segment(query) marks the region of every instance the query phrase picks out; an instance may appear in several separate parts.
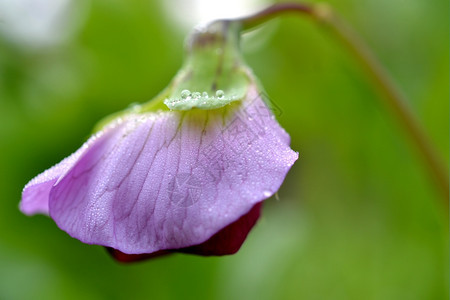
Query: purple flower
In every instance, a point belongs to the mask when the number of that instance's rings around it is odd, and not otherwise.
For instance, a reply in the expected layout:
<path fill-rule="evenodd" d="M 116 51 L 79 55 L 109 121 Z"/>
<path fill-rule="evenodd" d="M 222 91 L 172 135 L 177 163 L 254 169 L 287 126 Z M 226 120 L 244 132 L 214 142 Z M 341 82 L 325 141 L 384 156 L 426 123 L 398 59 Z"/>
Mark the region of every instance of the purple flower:
<path fill-rule="evenodd" d="M 278 190 L 288 171 L 298 157 L 297 153 L 291 150 L 289 136 L 278 124 L 254 87 L 243 101 L 217 110 L 170 111 L 157 113 L 129 114 L 114 121 L 92 137 L 77 151 L 57 165 L 34 178 L 24 188 L 20 208 L 22 212 L 28 215 L 39 213 L 49 214 L 60 228 L 84 243 L 103 245 L 127 254 L 148 254 L 171 250 L 207 255 L 231 254 L 238 250 L 259 216 L 261 202 L 271 196 Z"/>
<path fill-rule="evenodd" d="M 259 217 L 262 201 L 270 197 L 278 190 L 290 168 L 299 155 L 289 148 L 290 137 L 280 126 L 259 93 L 254 76 L 241 60 L 238 48 L 237 27 L 225 22 L 216 22 L 204 31 L 195 32 L 192 36 L 185 65 L 162 96 L 155 99 L 144 107 L 129 110 L 105 125 L 77 151 L 57 165 L 34 178 L 24 188 L 19 209 L 28 216 L 37 213 L 48 214 L 63 231 L 85 243 L 105 246 L 116 259 L 123 261 L 137 260 L 176 251 L 204 255 L 222 255 L 236 253 Z M 186 88 L 192 86 L 204 91 L 190 93 Z M 215 88 L 217 84 L 224 88 L 229 94 Z M 214 96 L 209 96 L 207 90 L 216 92 Z"/>

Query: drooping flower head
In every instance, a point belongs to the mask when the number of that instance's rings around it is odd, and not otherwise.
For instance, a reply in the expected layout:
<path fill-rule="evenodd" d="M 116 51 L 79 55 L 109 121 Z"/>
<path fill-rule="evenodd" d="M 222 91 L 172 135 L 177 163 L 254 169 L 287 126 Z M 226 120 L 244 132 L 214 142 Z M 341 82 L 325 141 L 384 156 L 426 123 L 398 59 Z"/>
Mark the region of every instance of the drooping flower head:
<path fill-rule="evenodd" d="M 236 252 L 259 217 L 262 201 L 272 196 L 279 188 L 298 155 L 289 148 L 290 138 L 277 122 L 251 71 L 242 61 L 238 47 L 238 28 L 232 23 L 221 20 L 195 32 L 187 42 L 187 58 L 183 67 L 166 90 L 149 103 L 135 107 L 101 122 L 96 133 L 76 152 L 52 168 L 32 179 L 24 188 L 19 209 L 28 216 L 37 213 L 48 214 L 63 231 L 85 243 L 106 246 L 117 259 L 125 261 L 175 251 L 205 255 L 222 255 Z"/>

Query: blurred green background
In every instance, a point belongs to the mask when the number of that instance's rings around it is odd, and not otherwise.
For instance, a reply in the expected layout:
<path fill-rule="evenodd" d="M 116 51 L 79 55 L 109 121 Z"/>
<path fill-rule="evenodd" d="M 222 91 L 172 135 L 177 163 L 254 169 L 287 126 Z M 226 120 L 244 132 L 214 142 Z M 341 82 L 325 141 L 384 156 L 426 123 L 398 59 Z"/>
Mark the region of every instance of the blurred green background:
<path fill-rule="evenodd" d="M 266 203 L 263 216 L 237 255 L 218 258 L 206 258 L 179 254 L 131 265 L 121 265 L 113 261 L 101 247 L 85 245 L 59 230 L 50 218 L 43 216 L 24 217 L 18 209 L 22 189 L 28 180 L 76 150 L 88 136 L 95 123 L 104 116 L 127 107 L 131 102 L 143 102 L 153 97 L 167 85 L 182 63 L 184 38 L 196 20 L 214 13 L 197 6 L 202 1 L 86 0 L 0 0 L 0 191 L 0 299 L 376 299 L 448 299 L 449 259 L 448 219 L 434 184 L 403 133 L 381 105 L 377 94 L 347 52 L 322 28 L 307 18 L 286 17 L 270 24 L 243 40 L 243 51 L 248 62 L 264 85 L 270 97 L 283 111 L 279 121 L 292 136 L 292 148 L 301 154 L 279 192 L 280 200 L 270 199 Z M 449 140 L 449 3 L 445 0 L 344 0 L 329 2 L 360 32 L 406 95 L 439 152 L 448 164 Z M 253 10 L 264 5 L 252 0 Z M 209 1 L 209 9 L 220 8 Z M 235 1 L 228 1 L 228 8 L 233 8 Z"/>

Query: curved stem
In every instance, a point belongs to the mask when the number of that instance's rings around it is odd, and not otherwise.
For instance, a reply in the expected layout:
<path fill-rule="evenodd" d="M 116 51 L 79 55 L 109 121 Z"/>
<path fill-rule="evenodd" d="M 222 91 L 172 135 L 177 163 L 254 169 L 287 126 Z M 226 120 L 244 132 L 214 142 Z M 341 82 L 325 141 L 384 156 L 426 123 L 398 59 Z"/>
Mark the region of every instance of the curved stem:
<path fill-rule="evenodd" d="M 330 6 L 323 4 L 280 3 L 276 4 L 252 16 L 241 18 L 235 20 L 241 23 L 244 30 L 250 29 L 278 16 L 287 13 L 296 13 L 309 16 L 328 27 L 352 55 L 360 65 L 377 89 L 384 97 L 379 98 L 382 103 L 389 109 L 393 116 L 403 128 L 414 146 L 421 156 L 427 168 L 434 180 L 442 196 L 443 203 L 448 213 L 449 197 L 449 182 L 448 171 L 430 142 L 427 136 L 409 107 L 405 98 L 395 85 L 379 62 L 366 45 L 352 29 L 341 19 L 334 13 Z"/>

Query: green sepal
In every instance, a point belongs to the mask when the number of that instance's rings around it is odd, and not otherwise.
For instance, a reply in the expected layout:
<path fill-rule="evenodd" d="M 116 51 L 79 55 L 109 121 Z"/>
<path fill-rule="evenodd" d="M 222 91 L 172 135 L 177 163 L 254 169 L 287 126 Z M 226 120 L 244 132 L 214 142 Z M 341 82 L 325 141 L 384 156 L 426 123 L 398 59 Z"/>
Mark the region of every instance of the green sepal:
<path fill-rule="evenodd" d="M 203 109 L 216 109 L 224 106 L 232 102 L 241 100 L 245 97 L 251 80 L 248 75 L 248 70 L 241 56 L 239 45 L 240 23 L 231 21 L 216 21 L 203 28 L 197 28 L 188 38 L 186 44 L 186 58 L 183 66 L 174 79 L 169 87 L 169 95 L 164 99 L 164 103 L 170 110 L 189 110 L 194 108 Z"/>
<path fill-rule="evenodd" d="M 210 110 L 220 108 L 234 102 L 243 100 L 247 93 L 249 86 L 255 82 L 250 70 L 244 62 L 241 55 L 239 46 L 240 28 L 240 22 L 225 20 L 218 20 L 204 27 L 195 29 L 188 38 L 185 45 L 186 55 L 183 66 L 171 82 L 161 93 L 151 100 L 141 105 L 137 104 L 132 104 L 126 109 L 108 116 L 101 120 L 94 128 L 95 133 L 113 120 L 124 116 L 128 114 L 160 111 L 179 110 L 184 111 L 194 109 Z"/>

